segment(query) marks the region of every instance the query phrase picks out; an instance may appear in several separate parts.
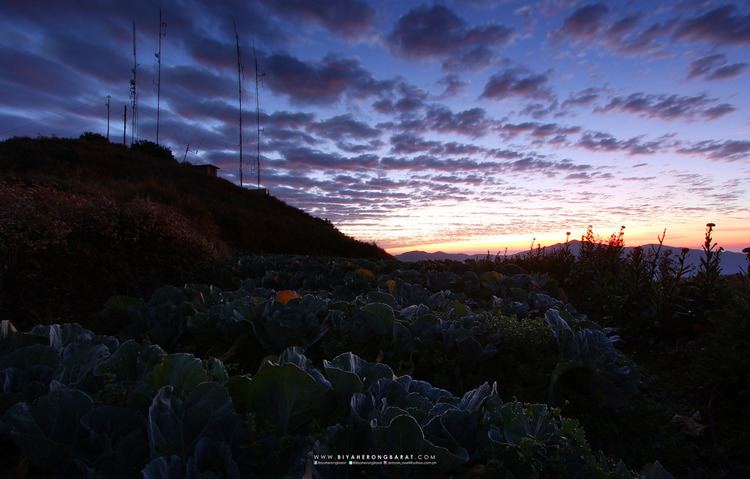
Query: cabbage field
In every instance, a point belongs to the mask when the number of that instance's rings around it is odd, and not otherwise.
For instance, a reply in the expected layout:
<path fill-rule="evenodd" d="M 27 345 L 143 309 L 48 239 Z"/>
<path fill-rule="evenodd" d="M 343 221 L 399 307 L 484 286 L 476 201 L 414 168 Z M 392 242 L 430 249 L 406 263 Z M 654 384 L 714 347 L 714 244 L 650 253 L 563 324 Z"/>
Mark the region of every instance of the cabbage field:
<path fill-rule="evenodd" d="M 3 320 L 0 343 L 0 469 L 19 477 L 276 478 L 424 477 L 581 478 L 672 478 L 654 456 L 634 465 L 592 447 L 581 421 L 567 415 L 590 407 L 616 415 L 640 392 L 639 366 L 618 349 L 618 332 L 594 323 L 564 300 L 564 295 L 548 275 L 498 270 L 477 271 L 433 265 L 408 266 L 385 260 L 354 260 L 289 256 L 257 256 L 237 258 L 223 273 L 239 286 L 229 290 L 202 283 L 161 287 L 147 300 L 119 295 L 109 299 L 91 330 L 77 324 L 38 325 L 22 333 Z M 398 463 L 405 458 L 420 458 L 422 463 Z M 351 457 L 377 458 L 349 463 Z"/>

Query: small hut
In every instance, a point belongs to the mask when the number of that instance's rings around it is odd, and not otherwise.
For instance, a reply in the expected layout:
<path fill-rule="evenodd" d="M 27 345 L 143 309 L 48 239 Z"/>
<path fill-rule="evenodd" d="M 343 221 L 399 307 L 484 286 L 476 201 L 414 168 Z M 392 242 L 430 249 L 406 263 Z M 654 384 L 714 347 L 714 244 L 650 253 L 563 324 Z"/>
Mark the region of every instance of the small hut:
<path fill-rule="evenodd" d="M 191 165 L 195 168 L 203 172 L 208 175 L 213 177 L 217 177 L 218 170 L 221 168 L 217 166 L 212 164 L 200 164 L 198 165 Z"/>

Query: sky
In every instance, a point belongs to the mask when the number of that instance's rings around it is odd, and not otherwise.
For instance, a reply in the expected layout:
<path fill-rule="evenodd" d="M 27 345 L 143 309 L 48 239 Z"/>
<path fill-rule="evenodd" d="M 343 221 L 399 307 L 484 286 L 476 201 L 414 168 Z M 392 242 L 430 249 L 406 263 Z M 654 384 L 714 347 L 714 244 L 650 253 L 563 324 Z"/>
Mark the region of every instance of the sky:
<path fill-rule="evenodd" d="M 235 26 L 238 33 L 242 67 L 244 186 L 256 188 L 256 59 L 260 69 L 261 183 L 275 196 L 318 217 L 329 219 L 343 232 L 396 253 L 413 250 L 475 253 L 524 250 L 532 243 L 551 244 L 582 236 L 588 224 L 603 238 L 625 226 L 626 245 L 653 243 L 666 227 L 666 245 L 699 247 L 707 222 L 715 223 L 714 239 L 726 249 L 740 251 L 750 243 L 750 2 L 648 1 L 581 2 L 573 0 L 451 0 L 432 2 L 400 0 L 253 0 L 214 2 L 208 0 L 110 1 L 0 0 L 0 139 L 18 135 L 76 137 L 85 131 L 107 134 L 106 96 L 110 96 L 111 141 L 122 141 L 122 110 L 129 105 L 133 62 L 133 21 L 136 27 L 138 116 L 135 139 L 156 141 L 159 5 L 163 14 L 159 138 L 182 161 L 216 164 L 222 177 L 239 184 L 239 108 Z"/>

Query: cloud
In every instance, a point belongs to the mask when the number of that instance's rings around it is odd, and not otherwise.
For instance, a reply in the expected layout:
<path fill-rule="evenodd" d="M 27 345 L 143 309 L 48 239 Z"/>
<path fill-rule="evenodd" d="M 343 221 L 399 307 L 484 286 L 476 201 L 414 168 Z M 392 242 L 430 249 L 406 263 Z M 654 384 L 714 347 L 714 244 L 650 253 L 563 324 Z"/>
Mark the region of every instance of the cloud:
<path fill-rule="evenodd" d="M 617 110 L 647 118 L 657 118 L 665 120 L 673 120 L 677 119 L 692 120 L 699 118 L 708 120 L 712 120 L 737 110 L 734 106 L 727 103 L 717 104 L 717 99 L 707 97 L 705 94 L 692 96 L 657 94 L 648 94 L 638 92 L 625 97 L 619 96 L 612 98 L 606 106 L 594 109 L 598 112 L 608 112 Z"/>
<path fill-rule="evenodd" d="M 322 26 L 332 33 L 350 38 L 361 36 L 371 30 L 375 16 L 373 8 L 366 2 L 359 0 L 259 0 L 264 6 L 279 16 L 316 23 Z"/>
<path fill-rule="evenodd" d="M 459 94 L 468 84 L 468 81 L 462 80 L 455 74 L 450 74 L 441 79 L 437 83 L 444 88 L 444 91 L 439 95 L 438 99 L 443 99 L 455 96 Z"/>
<path fill-rule="evenodd" d="M 500 25 L 490 25 L 471 27 L 451 10 L 443 5 L 414 7 L 399 19 L 393 29 L 387 37 L 387 41 L 393 51 L 403 56 L 414 58 L 440 58 L 444 59 L 443 68 L 452 69 L 465 67 L 480 68 L 492 62 L 495 56 L 493 48 L 506 44 L 514 37 L 514 29 Z"/>
<path fill-rule="evenodd" d="M 225 99 L 236 98 L 237 92 L 237 87 L 236 78 L 226 75 L 222 75 L 209 70 L 186 65 L 176 66 L 162 67 L 163 80 L 169 79 L 170 89 L 176 90 L 175 95 L 184 95 L 193 99 L 208 98 L 217 99 L 221 98 Z"/>
<path fill-rule="evenodd" d="M 703 41 L 714 44 L 721 44 L 725 45 L 734 44 L 740 45 L 745 44 L 750 44 L 750 14 L 744 15 L 738 12 L 736 7 L 732 5 L 724 5 L 693 18 L 681 21 L 674 33 L 674 37 L 678 39 L 686 39 L 696 41 Z"/>
<path fill-rule="evenodd" d="M 590 87 L 575 93 L 571 93 L 567 99 L 562 104 L 562 108 L 579 107 L 588 106 L 595 102 L 600 96 L 602 92 L 602 89 L 594 87 Z"/>
<path fill-rule="evenodd" d="M 393 135 L 390 139 L 391 147 L 391 152 L 395 154 L 411 154 L 429 151 L 440 146 L 440 142 L 425 140 L 412 133 L 407 132 Z"/>
<path fill-rule="evenodd" d="M 281 155 L 283 160 L 278 162 L 274 162 L 274 166 L 290 169 L 303 168 L 316 168 L 330 170 L 359 170 L 376 166 L 378 162 L 378 156 L 369 154 L 363 154 L 351 157 L 347 157 L 336 153 L 329 153 L 303 146 L 288 146 L 282 147 L 277 150 Z"/>
<path fill-rule="evenodd" d="M 727 64 L 726 56 L 722 54 L 715 54 L 699 58 L 691 62 L 687 78 L 690 79 L 697 77 L 702 77 L 708 80 L 719 80 L 731 78 L 742 73 L 750 64 L 744 62 L 742 63 Z"/>
<path fill-rule="evenodd" d="M 673 135 L 665 135 L 650 141 L 644 141 L 642 136 L 633 137 L 626 140 L 621 140 L 607 133 L 594 131 L 585 131 L 574 145 L 591 151 L 602 152 L 624 152 L 629 155 L 646 155 L 658 153 L 674 146 L 677 144 L 673 139 Z"/>
<path fill-rule="evenodd" d="M 476 107 L 456 113 L 444 106 L 440 105 L 432 105 L 428 109 L 425 115 L 424 119 L 428 128 L 437 132 L 450 133 L 455 133 L 472 137 L 478 137 L 484 135 L 488 128 L 491 124 L 491 120 L 487 117 L 484 109 Z"/>
<path fill-rule="evenodd" d="M 360 99 L 384 94 L 392 89 L 395 84 L 391 81 L 378 81 L 354 59 L 346 59 L 328 55 L 319 62 L 305 62 L 287 54 L 274 54 L 264 60 L 264 68 L 268 75 L 266 84 L 273 92 L 287 96 L 292 100 L 305 104 L 320 105 L 330 105 L 338 102 L 344 97 L 348 97 Z"/>
<path fill-rule="evenodd" d="M 677 19 L 667 19 L 666 21 L 653 23 L 645 29 L 640 28 L 640 24 L 645 17 L 643 13 L 637 12 L 624 16 L 610 23 L 606 22 L 610 12 L 610 8 L 601 2 L 584 6 L 576 10 L 565 20 L 561 29 L 550 34 L 551 39 L 560 42 L 565 39 L 570 39 L 587 46 L 600 46 L 616 54 L 625 56 L 649 54 L 662 56 L 667 54 L 663 51 L 664 46 L 660 39 L 671 34 L 677 22 Z"/>
<path fill-rule="evenodd" d="M 565 20 L 558 34 L 560 36 L 568 36 L 580 40 L 592 38 L 604 28 L 604 20 L 610 10 L 604 3 L 597 3 L 584 6 L 576 10 L 569 16 Z"/>
<path fill-rule="evenodd" d="M 581 127 L 577 126 L 565 126 L 554 123 L 526 122 L 520 123 L 504 123 L 495 129 L 505 138 L 513 138 L 520 134 L 526 134 L 535 139 L 546 139 L 560 137 L 564 137 L 567 135 L 577 133 L 581 131 Z"/>
<path fill-rule="evenodd" d="M 746 160 L 750 159 L 750 141 L 730 140 L 721 141 L 713 140 L 709 140 L 696 143 L 690 146 L 678 149 L 679 153 L 705 156 L 707 158 L 712 160 L 729 162 Z"/>
<path fill-rule="evenodd" d="M 520 68 L 512 68 L 503 72 L 492 75 L 486 84 L 480 98 L 494 99 L 499 100 L 514 96 L 537 99 L 554 99 L 554 94 L 547 84 L 548 80 L 547 74 L 534 74 Z"/>
<path fill-rule="evenodd" d="M 623 55 L 641 55 L 645 53 L 654 56 L 665 56 L 669 55 L 664 51 L 664 42 L 661 38 L 668 36 L 673 30 L 676 23 L 676 19 L 670 19 L 664 22 L 659 22 L 651 24 L 648 28 L 636 32 L 635 27 L 640 19 L 640 15 L 636 15 L 620 20 L 620 22 L 627 22 L 627 28 L 617 22 L 608 30 L 604 37 L 604 46 L 615 53 Z"/>
<path fill-rule="evenodd" d="M 317 122 L 310 125 L 310 130 L 320 136 L 326 138 L 338 141 L 345 140 L 361 140 L 372 139 L 380 136 L 380 130 L 371 127 L 366 123 L 354 119 L 350 114 L 346 114 L 333 117 L 326 120 Z"/>

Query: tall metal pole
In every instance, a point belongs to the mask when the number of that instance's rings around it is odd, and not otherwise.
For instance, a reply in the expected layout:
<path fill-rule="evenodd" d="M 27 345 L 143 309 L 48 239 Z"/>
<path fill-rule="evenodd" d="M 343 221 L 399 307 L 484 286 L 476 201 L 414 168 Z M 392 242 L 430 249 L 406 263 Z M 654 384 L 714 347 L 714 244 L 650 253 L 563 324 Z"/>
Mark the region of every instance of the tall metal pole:
<path fill-rule="evenodd" d="M 161 60 L 162 55 L 161 52 L 161 39 L 166 36 L 166 23 L 162 19 L 162 10 L 160 7 L 159 12 L 159 28 L 158 51 L 156 54 L 158 70 L 157 77 L 157 96 L 156 129 L 156 143 L 159 144 L 159 136 L 160 114 L 160 82 Z"/>
<path fill-rule="evenodd" d="M 257 188 L 260 189 L 260 136 L 261 132 L 260 123 L 259 98 L 259 83 L 260 79 L 264 74 L 259 73 L 259 70 L 256 51 L 253 45 L 253 50 L 255 69 L 256 102 L 256 111 L 257 133 L 257 142 L 256 149 L 257 147 L 256 160 L 257 184 Z"/>
<path fill-rule="evenodd" d="M 124 105 L 123 126 L 123 145 L 127 147 L 127 136 L 126 132 L 127 128 L 127 105 Z"/>
<path fill-rule="evenodd" d="M 239 109 L 239 167 L 240 185 L 242 189 L 244 187 L 243 174 L 243 152 L 242 129 L 242 68 L 240 52 L 239 39 L 236 23 L 234 21 L 234 25 L 236 44 L 238 79 Z"/>
<path fill-rule="evenodd" d="M 110 102 L 111 96 L 107 95 L 106 99 L 107 115 L 107 140 L 109 143 L 110 137 Z"/>
<path fill-rule="evenodd" d="M 135 142 L 136 138 L 137 114 L 137 70 L 136 47 L 136 28 L 134 20 L 133 22 L 133 58 L 134 60 L 132 72 L 133 76 L 131 82 L 131 145 Z"/>

